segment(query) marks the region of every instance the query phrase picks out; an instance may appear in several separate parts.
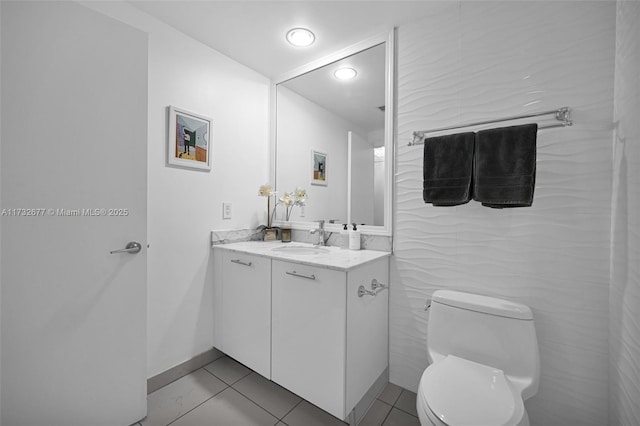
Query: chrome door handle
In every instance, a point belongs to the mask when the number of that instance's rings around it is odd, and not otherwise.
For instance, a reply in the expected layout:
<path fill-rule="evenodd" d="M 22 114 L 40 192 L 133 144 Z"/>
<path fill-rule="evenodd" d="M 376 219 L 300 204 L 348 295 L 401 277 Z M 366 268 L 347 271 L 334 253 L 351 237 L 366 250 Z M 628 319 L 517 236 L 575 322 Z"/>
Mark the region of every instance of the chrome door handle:
<path fill-rule="evenodd" d="M 233 259 L 229 260 L 233 263 L 234 263 L 246 266 L 252 266 L 252 262 L 244 262 L 239 259 Z"/>
<path fill-rule="evenodd" d="M 128 253 L 133 254 L 137 253 L 141 251 L 141 245 L 140 243 L 133 241 L 135 242 L 130 242 L 126 245 L 124 249 L 122 249 L 110 251 L 110 254 L 123 253 Z"/>

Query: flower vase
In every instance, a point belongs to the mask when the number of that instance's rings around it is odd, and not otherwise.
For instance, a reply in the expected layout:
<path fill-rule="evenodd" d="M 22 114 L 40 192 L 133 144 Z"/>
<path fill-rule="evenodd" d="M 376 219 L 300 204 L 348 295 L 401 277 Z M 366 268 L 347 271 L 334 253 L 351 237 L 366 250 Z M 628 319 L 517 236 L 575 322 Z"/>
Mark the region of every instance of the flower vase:
<path fill-rule="evenodd" d="M 284 221 L 281 227 L 281 240 L 283 243 L 287 243 L 291 242 L 291 238 L 292 230 L 290 223 L 288 221 Z"/>
<path fill-rule="evenodd" d="M 264 231 L 264 241 L 272 241 L 276 240 L 277 233 L 277 229 L 275 228 L 265 228 Z"/>

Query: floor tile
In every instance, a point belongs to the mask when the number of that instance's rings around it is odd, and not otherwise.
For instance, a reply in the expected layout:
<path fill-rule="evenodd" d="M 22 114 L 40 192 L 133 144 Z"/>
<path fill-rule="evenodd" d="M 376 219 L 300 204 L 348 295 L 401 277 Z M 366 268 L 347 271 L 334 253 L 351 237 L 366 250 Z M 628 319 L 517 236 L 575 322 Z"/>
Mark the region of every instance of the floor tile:
<path fill-rule="evenodd" d="M 281 420 L 290 426 L 343 426 L 346 424 L 324 411 L 304 400 Z"/>
<path fill-rule="evenodd" d="M 236 426 L 274 426 L 279 420 L 232 388 L 228 388 L 207 401 L 174 422 L 170 426 L 198 426 L 213 425 Z"/>
<path fill-rule="evenodd" d="M 165 426 L 182 415 L 223 390 L 228 387 L 226 384 L 203 369 L 199 369 L 148 395 L 147 400 L 148 416 L 140 422 L 144 426 Z"/>
<path fill-rule="evenodd" d="M 392 408 L 392 406 L 383 402 L 380 400 L 375 400 L 374 402 L 365 416 L 357 426 L 379 426 L 383 424 L 388 415 Z"/>
<path fill-rule="evenodd" d="M 269 412 L 277 418 L 281 419 L 301 401 L 301 398 L 287 390 L 256 373 L 252 373 L 235 383 L 233 388 Z"/>
<path fill-rule="evenodd" d="M 383 424 L 383 426 L 421 426 L 418 418 L 410 415 L 405 412 L 394 407 L 391 410 L 387 418 Z"/>
<path fill-rule="evenodd" d="M 251 370 L 231 358 L 225 356 L 205 366 L 204 368 L 226 383 L 231 385 L 247 375 L 251 372 Z"/>
<path fill-rule="evenodd" d="M 382 401 L 392 406 L 395 404 L 403 389 L 403 388 L 389 382 L 378 397 Z"/>
<path fill-rule="evenodd" d="M 416 393 L 403 389 L 399 397 L 394 406 L 397 408 L 402 410 L 416 417 L 418 416 L 416 406 Z"/>

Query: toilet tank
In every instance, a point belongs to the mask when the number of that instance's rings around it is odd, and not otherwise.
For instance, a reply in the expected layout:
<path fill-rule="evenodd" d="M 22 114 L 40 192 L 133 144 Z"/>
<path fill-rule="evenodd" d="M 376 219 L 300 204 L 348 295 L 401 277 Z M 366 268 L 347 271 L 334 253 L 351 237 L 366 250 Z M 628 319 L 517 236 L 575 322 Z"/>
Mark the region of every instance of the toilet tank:
<path fill-rule="evenodd" d="M 450 354 L 502 370 L 507 375 L 522 394 L 525 399 L 536 394 L 539 380 L 539 353 L 532 312 L 528 306 L 518 303 L 491 297 L 449 290 L 437 290 L 433 295 L 429 314 L 427 344 L 429 362 L 437 362 Z"/>

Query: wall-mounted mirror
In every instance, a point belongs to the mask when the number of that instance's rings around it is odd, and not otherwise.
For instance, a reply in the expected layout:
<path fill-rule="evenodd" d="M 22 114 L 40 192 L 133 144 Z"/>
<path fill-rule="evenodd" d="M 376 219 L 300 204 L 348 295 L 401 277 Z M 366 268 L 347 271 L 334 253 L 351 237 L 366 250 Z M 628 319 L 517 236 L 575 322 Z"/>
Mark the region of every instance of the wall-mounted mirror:
<path fill-rule="evenodd" d="M 391 201 L 393 158 L 393 93 L 393 33 L 372 38 L 314 63 L 293 71 L 279 80 L 275 87 L 275 176 L 276 188 L 280 194 L 299 188 L 306 189 L 308 197 L 304 208 L 294 208 L 289 219 L 295 228 L 311 227 L 316 220 L 325 220 L 327 230 L 338 231 L 343 223 L 357 223 L 363 231 L 372 234 L 391 235 Z M 351 78 L 340 78 L 340 72 L 351 73 Z M 276 216 L 276 221 L 285 219 L 280 211 Z"/>

